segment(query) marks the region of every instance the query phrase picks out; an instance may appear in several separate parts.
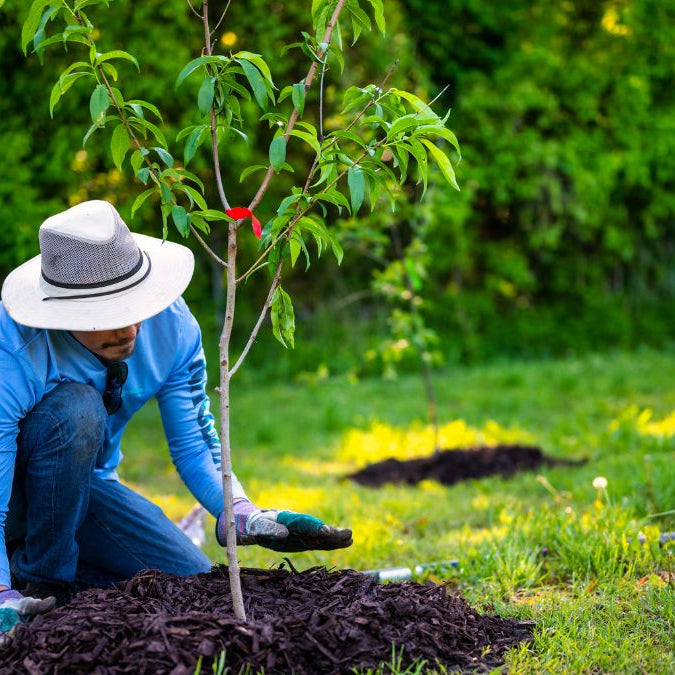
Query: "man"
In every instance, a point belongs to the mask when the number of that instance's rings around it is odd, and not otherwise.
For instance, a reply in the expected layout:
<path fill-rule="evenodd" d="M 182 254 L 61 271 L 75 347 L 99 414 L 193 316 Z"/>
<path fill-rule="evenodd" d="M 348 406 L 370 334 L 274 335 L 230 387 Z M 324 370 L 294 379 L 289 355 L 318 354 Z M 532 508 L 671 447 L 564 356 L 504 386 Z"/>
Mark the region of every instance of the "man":
<path fill-rule="evenodd" d="M 211 562 L 156 506 L 119 482 L 115 471 L 122 457 L 120 443 L 127 422 L 150 398 L 157 398 L 173 464 L 197 500 L 217 518 L 216 533 L 219 544 L 226 545 L 219 442 L 205 389 L 206 373 L 199 326 L 180 296 L 191 280 L 194 264 L 192 253 L 181 245 L 130 232 L 110 203 L 90 200 L 45 220 L 39 232 L 41 254 L 12 271 L 3 284 L 0 322 L 0 611 L 9 610 L 13 619 L 0 624 L 6 635 L 20 615 L 31 616 L 68 601 L 75 589 L 93 585 L 106 586 L 148 568 L 184 575 L 210 570 Z M 351 531 L 330 527 L 308 515 L 259 509 L 248 500 L 240 482 L 233 478 L 234 504 L 238 543 L 255 543 L 282 551 L 340 548 L 351 545 Z"/>

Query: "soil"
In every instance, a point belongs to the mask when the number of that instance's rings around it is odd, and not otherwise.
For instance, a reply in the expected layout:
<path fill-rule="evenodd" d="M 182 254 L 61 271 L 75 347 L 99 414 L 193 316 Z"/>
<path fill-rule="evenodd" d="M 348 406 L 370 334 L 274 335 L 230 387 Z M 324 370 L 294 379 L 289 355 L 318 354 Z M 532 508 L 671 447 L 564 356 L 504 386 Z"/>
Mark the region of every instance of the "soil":
<path fill-rule="evenodd" d="M 211 665 L 225 649 L 227 665 L 234 674 L 249 665 L 251 672 L 312 674 L 351 672 L 351 668 L 373 668 L 392 659 L 392 645 L 403 646 L 402 665 L 406 667 L 419 658 L 434 666 L 437 661 L 452 670 L 484 672 L 501 664 L 505 650 L 531 637 L 533 623 L 479 614 L 446 586 L 411 582 L 380 584 L 371 576 L 350 570 L 332 572 L 318 567 L 303 571 L 241 569 L 248 623 L 237 622 L 232 613 L 227 568 L 218 566 L 209 573 L 183 578 L 154 571 L 143 572 L 114 589 L 92 589 L 79 593 L 70 605 L 54 610 L 18 628 L 14 639 L 0 654 L 0 675 L 16 674 L 94 673 L 98 675 L 124 673 L 185 675 L 194 673 L 200 655 L 203 659 L 201 673 L 211 672 Z"/>
<path fill-rule="evenodd" d="M 390 483 L 400 483 L 415 484 L 428 479 L 435 480 L 447 486 L 463 480 L 479 478 L 494 475 L 510 476 L 519 472 L 536 469 L 542 466 L 566 465 L 571 466 L 583 464 L 585 460 L 574 461 L 551 458 L 544 455 L 539 447 L 519 445 L 497 445 L 493 446 L 446 450 L 442 450 L 432 456 L 408 460 L 387 459 L 367 466 L 347 477 L 362 485 L 377 487 Z"/>

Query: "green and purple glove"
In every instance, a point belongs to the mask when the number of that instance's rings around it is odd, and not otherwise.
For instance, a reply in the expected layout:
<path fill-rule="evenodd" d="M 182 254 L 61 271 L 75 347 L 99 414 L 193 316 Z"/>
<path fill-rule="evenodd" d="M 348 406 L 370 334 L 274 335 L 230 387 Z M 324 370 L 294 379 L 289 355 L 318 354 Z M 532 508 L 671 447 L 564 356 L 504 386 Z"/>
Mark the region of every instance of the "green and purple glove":
<path fill-rule="evenodd" d="M 15 630 L 17 625 L 36 615 L 49 611 L 54 606 L 56 601 L 54 597 L 39 599 L 31 597 L 25 597 L 16 590 L 9 589 L 0 591 L 0 648 L 10 640 Z"/>
<path fill-rule="evenodd" d="M 279 552 L 296 552 L 310 550 L 331 550 L 348 547 L 353 543 L 351 530 L 327 525 L 315 517 L 290 511 L 264 510 L 260 509 L 245 499 L 234 502 L 235 526 L 237 534 L 237 544 L 242 545 L 256 544 Z M 216 524 L 216 538 L 221 546 L 226 546 L 226 524 L 224 513 L 221 513 Z"/>

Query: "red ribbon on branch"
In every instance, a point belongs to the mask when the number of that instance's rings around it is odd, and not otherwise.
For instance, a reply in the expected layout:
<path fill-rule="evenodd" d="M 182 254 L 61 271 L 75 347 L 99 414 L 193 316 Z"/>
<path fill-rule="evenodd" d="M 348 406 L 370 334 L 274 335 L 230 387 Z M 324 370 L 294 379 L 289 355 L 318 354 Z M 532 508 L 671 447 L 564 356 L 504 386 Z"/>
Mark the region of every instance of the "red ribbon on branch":
<path fill-rule="evenodd" d="M 238 220 L 245 218 L 250 218 L 252 223 L 252 228 L 256 237 L 260 239 L 262 234 L 262 229 L 260 221 L 258 220 L 250 209 L 245 207 L 234 207 L 227 210 L 225 213 L 233 219 Z"/>

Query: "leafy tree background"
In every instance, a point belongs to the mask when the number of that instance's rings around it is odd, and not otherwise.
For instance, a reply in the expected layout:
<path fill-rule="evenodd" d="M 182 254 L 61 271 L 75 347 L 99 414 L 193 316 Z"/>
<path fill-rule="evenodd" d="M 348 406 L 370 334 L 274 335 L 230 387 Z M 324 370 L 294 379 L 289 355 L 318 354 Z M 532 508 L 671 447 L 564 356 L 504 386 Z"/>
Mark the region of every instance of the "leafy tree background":
<path fill-rule="evenodd" d="M 425 320 L 441 337 L 440 349 L 450 361 L 475 361 L 506 356 L 537 356 L 644 344 L 672 345 L 675 327 L 670 314 L 675 292 L 675 147 L 672 82 L 675 45 L 675 6 L 655 0 L 574 1 L 510 0 L 495 4 L 485 0 L 387 0 L 387 36 L 372 33 L 349 52 L 346 73 L 357 82 L 381 80 L 395 63 L 389 84 L 415 90 L 428 99 L 450 84 L 435 109 L 453 108 L 449 123 L 462 143 L 463 160 L 458 169 L 459 194 L 439 182 L 429 190 L 422 205 L 426 227 Z M 28 7 L 22 0 L 6 0 L 0 11 L 0 144 L 4 151 L 0 198 L 0 277 L 37 250 L 37 227 L 46 216 L 84 198 L 112 198 L 134 229 L 158 236 L 162 224 L 149 221 L 151 209 L 142 209 L 131 222 L 128 211 L 138 188 L 127 174 L 109 169 L 102 142 L 91 142 L 77 152 L 88 117 L 88 92 L 74 85 L 49 119 L 48 93 L 61 67 L 56 49 L 48 51 L 44 68 L 35 57 L 25 60 L 19 45 L 20 27 Z M 405 240 L 412 230 L 405 224 L 420 214 L 402 209 L 394 216 L 382 206 L 340 223 L 346 245 L 364 248 L 364 238 L 378 243 L 381 258 L 347 255 L 340 274 L 331 274 L 333 262 L 327 259 L 286 283 L 297 290 L 297 348 L 281 359 L 270 335 L 261 335 L 246 372 L 278 376 L 326 365 L 332 373 L 361 368 L 361 356 L 382 337 L 384 308 L 365 282 L 393 251 L 389 227 L 395 217 Z M 142 56 L 142 72 L 129 95 L 168 102 L 169 137 L 188 122 L 180 116 L 194 104 L 197 83 L 174 92 L 173 84 L 180 66 L 199 53 L 201 32 L 185 0 L 116 1 L 105 17 L 104 49 L 123 48 Z M 294 42 L 306 25 L 310 4 L 256 0 L 232 3 L 219 37 L 222 46 L 259 52 L 269 59 L 276 82 L 296 82 L 305 74 L 294 58 L 272 59 L 281 42 Z M 188 297 L 214 347 L 222 309 L 223 276 L 196 247 L 200 267 L 212 273 L 196 275 Z M 266 159 L 270 135 L 230 142 L 224 174 L 233 203 L 246 205 L 257 185 L 255 176 L 239 183 L 242 167 Z M 351 84 L 335 68 L 326 75 L 326 98 L 330 101 Z M 253 278 L 249 294 L 251 323 L 266 289 Z M 190 166 L 208 178 L 208 157 L 199 154 Z M 286 186 L 279 176 L 268 199 L 274 205 Z M 264 222 L 274 207 L 262 203 L 258 214 Z M 247 115 L 259 115 L 253 104 Z M 420 189 L 410 180 L 409 192 Z"/>

